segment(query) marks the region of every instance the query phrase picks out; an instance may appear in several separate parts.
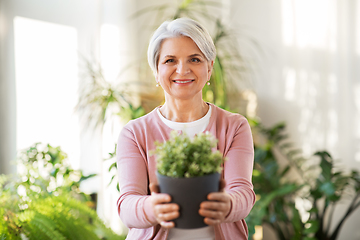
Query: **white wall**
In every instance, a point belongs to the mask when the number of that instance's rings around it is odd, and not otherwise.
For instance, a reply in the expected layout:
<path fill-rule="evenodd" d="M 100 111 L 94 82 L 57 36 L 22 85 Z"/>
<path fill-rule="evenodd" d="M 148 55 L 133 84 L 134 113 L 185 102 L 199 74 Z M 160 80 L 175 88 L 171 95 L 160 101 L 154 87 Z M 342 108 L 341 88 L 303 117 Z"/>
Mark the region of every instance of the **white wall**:
<path fill-rule="evenodd" d="M 16 133 L 15 122 L 15 82 L 13 81 L 15 77 L 13 38 L 13 27 L 12 29 L 13 22 L 7 17 L 12 14 L 12 7 L 9 1 L 0 1 L 0 173 L 11 173 L 15 172 L 15 167 L 10 165 L 9 159 L 14 160 L 16 153 L 16 141 L 15 137 Z"/>
<path fill-rule="evenodd" d="M 245 35 L 254 37 L 261 47 L 263 52 L 256 57 L 256 77 L 253 83 L 258 97 L 258 115 L 265 126 L 270 126 L 281 121 L 285 121 L 292 141 L 308 156 L 319 150 L 326 150 L 345 167 L 360 169 L 360 106 L 359 102 L 360 90 L 360 54 L 358 49 L 360 42 L 360 23 L 359 18 L 360 12 L 359 1 L 299 1 L 273 0 L 269 1 L 261 0 L 232 0 L 230 7 L 232 23 L 235 28 L 241 29 Z M 338 239 L 360 239 L 360 232 L 358 225 L 360 219 L 360 208 L 347 220 Z M 340 217 L 346 204 L 338 207 L 334 217 L 335 221 Z M 295 9 L 295 15 L 286 6 Z M 240 44 L 241 48 L 246 44 Z"/>

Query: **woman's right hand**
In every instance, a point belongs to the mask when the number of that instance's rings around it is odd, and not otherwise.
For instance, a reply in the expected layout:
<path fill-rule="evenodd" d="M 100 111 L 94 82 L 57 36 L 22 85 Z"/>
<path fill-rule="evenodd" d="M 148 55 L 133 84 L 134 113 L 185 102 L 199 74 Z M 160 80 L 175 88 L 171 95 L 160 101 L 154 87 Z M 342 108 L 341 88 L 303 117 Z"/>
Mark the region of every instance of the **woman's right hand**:
<path fill-rule="evenodd" d="M 179 217 L 179 208 L 178 204 L 174 203 L 168 203 L 172 200 L 171 199 L 170 195 L 163 193 L 159 193 L 159 186 L 154 183 L 150 183 L 149 187 L 151 192 L 151 201 L 153 210 L 157 221 L 162 227 L 167 228 L 173 228 L 175 225 L 173 221 L 170 221 Z"/>

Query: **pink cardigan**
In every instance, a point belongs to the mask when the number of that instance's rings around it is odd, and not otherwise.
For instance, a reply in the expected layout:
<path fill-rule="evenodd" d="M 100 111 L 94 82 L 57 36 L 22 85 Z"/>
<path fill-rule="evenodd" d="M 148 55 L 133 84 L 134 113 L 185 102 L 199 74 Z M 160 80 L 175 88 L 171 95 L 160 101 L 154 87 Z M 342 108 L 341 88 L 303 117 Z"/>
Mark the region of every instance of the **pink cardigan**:
<path fill-rule="evenodd" d="M 155 148 L 154 141 L 162 142 L 169 139 L 169 135 L 172 130 L 163 123 L 155 109 L 147 115 L 131 121 L 125 125 L 120 134 L 117 146 L 117 157 L 118 175 L 121 194 L 117 202 L 119 214 L 122 221 L 129 229 L 127 239 L 139 240 L 148 239 L 166 239 L 169 231 L 157 224 L 154 214 L 150 205 L 148 187 L 150 182 L 158 182 L 155 175 L 156 167 L 156 159 L 149 152 Z M 231 195 L 232 207 L 230 213 L 224 223 L 214 226 L 216 240 L 248 239 L 247 226 L 244 219 L 249 213 L 255 202 L 255 195 L 251 181 L 254 156 L 253 144 L 251 130 L 246 118 L 238 114 L 231 113 L 212 104 L 212 113 L 209 124 L 205 130 L 213 134 L 218 140 L 218 149 L 228 159 L 225 163 L 222 175 L 226 182 L 225 191 Z"/>

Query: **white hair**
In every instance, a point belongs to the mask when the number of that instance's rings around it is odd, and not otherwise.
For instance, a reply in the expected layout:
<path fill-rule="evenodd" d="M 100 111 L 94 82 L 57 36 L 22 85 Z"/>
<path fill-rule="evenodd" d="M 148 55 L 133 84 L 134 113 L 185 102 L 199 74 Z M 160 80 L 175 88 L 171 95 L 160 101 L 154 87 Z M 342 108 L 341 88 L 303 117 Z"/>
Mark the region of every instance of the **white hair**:
<path fill-rule="evenodd" d="M 216 56 L 216 49 L 214 45 L 213 41 L 210 35 L 206 29 L 202 25 L 195 21 L 191 19 L 187 18 L 179 18 L 172 21 L 166 21 L 162 23 L 159 27 L 154 33 L 150 40 L 147 55 L 148 53 L 148 62 L 154 74 L 156 75 L 157 71 L 161 45 L 165 39 L 177 37 L 184 36 L 191 38 L 195 43 L 208 61 L 214 61 Z"/>

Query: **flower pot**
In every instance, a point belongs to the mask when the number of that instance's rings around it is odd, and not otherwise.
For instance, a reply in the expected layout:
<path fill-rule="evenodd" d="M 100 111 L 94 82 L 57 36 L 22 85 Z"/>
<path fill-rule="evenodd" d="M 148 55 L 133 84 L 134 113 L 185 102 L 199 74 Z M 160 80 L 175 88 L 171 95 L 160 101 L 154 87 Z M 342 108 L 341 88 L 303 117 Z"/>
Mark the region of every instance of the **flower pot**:
<path fill-rule="evenodd" d="M 160 190 L 161 193 L 166 193 L 170 195 L 173 203 L 177 203 L 180 208 L 180 217 L 174 220 L 175 226 L 176 228 L 191 229 L 195 228 L 199 228 L 207 226 L 204 222 L 204 218 L 197 212 L 199 211 L 201 202 L 206 201 L 207 199 L 207 195 L 212 192 L 218 192 L 219 188 L 220 174 L 216 173 L 198 177 L 186 178 L 174 178 L 165 176 L 160 174 L 156 172 L 157 177 Z"/>

